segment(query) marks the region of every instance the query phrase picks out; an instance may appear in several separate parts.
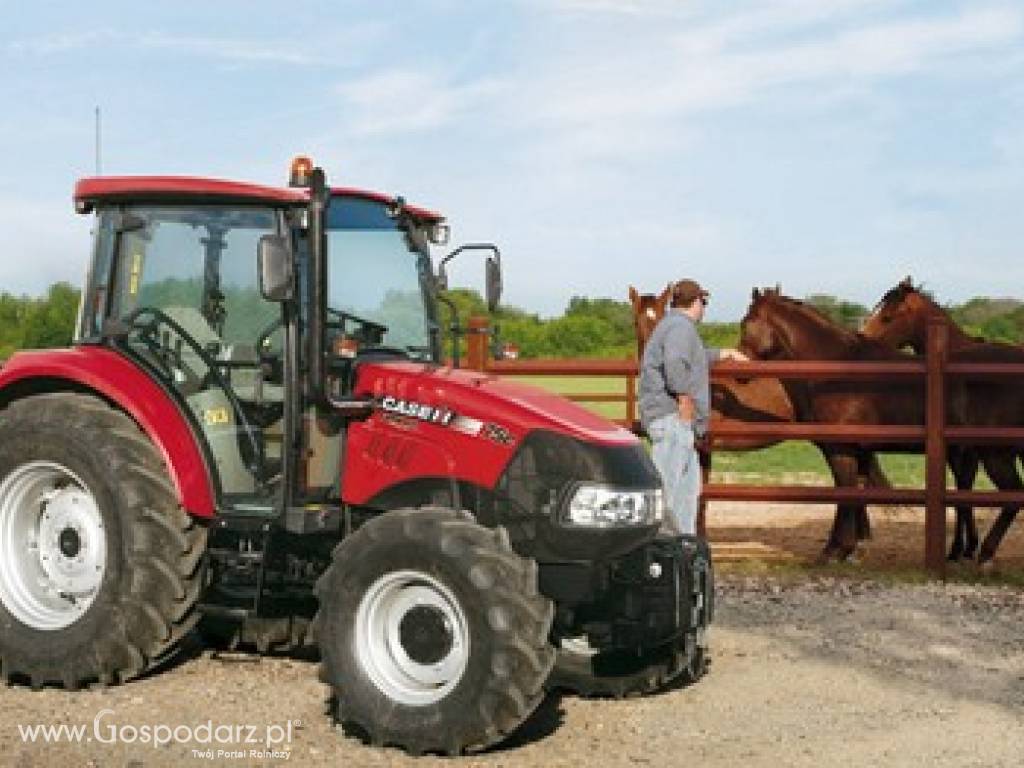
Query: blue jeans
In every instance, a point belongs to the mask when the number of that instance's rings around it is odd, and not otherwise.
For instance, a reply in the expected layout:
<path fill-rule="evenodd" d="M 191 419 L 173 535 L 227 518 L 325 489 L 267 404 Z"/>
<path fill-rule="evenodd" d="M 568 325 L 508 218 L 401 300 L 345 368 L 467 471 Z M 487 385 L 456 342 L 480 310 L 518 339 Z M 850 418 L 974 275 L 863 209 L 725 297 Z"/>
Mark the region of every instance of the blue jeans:
<path fill-rule="evenodd" d="M 674 534 L 694 535 L 696 531 L 696 521 L 702 482 L 701 469 L 695 446 L 695 437 L 692 424 L 683 421 L 678 414 L 673 413 L 656 419 L 650 423 L 647 430 L 652 442 L 653 460 L 661 476 L 664 488 L 667 514 L 664 527 Z"/>

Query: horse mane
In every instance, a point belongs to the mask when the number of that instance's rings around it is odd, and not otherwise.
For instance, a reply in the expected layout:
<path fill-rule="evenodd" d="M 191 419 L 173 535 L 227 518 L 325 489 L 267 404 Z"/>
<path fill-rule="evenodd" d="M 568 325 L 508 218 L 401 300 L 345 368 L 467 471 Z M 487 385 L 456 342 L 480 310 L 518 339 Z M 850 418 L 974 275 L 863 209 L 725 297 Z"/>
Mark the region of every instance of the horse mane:
<path fill-rule="evenodd" d="M 915 293 L 927 299 L 934 304 L 936 303 L 933 293 L 925 289 L 923 284 L 915 285 L 909 276 L 896 286 L 886 292 L 874 308 L 876 312 L 879 308 L 900 304 L 908 296 Z"/>
<path fill-rule="evenodd" d="M 810 320 L 821 329 L 831 334 L 840 336 L 851 344 L 861 335 L 836 323 L 816 307 L 802 300 L 784 295 L 776 291 L 762 293 L 763 297 L 791 307 Z"/>
<path fill-rule="evenodd" d="M 793 310 L 805 321 L 824 336 L 836 342 L 846 350 L 845 359 L 859 359 L 866 360 L 891 359 L 894 355 L 901 358 L 902 355 L 881 342 L 838 324 L 816 307 L 804 301 L 780 294 L 762 294 L 762 299 Z"/>

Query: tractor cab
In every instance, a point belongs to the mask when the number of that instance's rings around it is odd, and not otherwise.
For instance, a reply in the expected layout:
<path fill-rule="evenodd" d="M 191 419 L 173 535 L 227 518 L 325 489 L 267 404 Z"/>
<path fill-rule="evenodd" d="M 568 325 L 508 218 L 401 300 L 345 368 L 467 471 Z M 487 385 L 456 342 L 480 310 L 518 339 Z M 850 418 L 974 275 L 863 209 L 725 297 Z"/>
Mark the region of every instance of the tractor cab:
<path fill-rule="evenodd" d="M 202 179 L 141 177 L 84 180 L 75 190 L 79 211 L 96 211 L 94 254 L 76 336 L 82 344 L 112 344 L 142 367 L 181 403 L 196 432 L 204 437 L 207 464 L 216 483 L 221 511 L 271 514 L 288 505 L 339 499 L 343 426 L 325 400 L 342 401 L 351 394 L 360 361 L 388 359 L 436 363 L 441 354 L 430 243 L 447 230 L 440 215 L 382 194 L 347 188 L 321 191 L 323 211 L 311 229 L 308 192 L 305 188 L 275 189 Z M 278 245 L 292 301 L 267 296 L 257 256 L 267 241 Z M 302 444 L 301 456 L 286 461 L 285 445 Z"/>

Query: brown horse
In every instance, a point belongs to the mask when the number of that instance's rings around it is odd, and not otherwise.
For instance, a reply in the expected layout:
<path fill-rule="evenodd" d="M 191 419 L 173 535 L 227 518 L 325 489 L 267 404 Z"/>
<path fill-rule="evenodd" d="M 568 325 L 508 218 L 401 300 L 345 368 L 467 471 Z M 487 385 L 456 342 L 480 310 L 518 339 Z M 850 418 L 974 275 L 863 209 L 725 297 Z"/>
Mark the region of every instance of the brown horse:
<path fill-rule="evenodd" d="M 749 309 L 742 321 L 740 349 L 753 358 L 769 360 L 899 360 L 907 357 L 884 343 L 868 339 L 835 324 L 811 306 L 774 292 L 761 292 L 755 288 Z M 786 380 L 783 385 L 794 407 L 798 421 L 844 424 L 924 424 L 924 400 L 920 383 L 886 383 L 827 381 L 817 382 Z M 868 447 L 850 444 L 816 443 L 824 455 L 837 487 L 863 487 L 868 484 L 875 456 Z M 822 559 L 834 556 L 848 557 L 855 552 L 859 519 L 866 514 L 861 504 L 840 504 Z M 874 446 L 891 450 L 920 450 L 915 446 Z"/>
<path fill-rule="evenodd" d="M 1024 362 L 1024 347 L 981 340 L 964 333 L 946 311 L 908 278 L 886 293 L 862 328 L 864 334 L 896 347 L 911 346 L 918 355 L 925 352 L 929 319 L 938 317 L 948 328 L 949 359 L 960 362 Z M 1024 398 L 1017 383 L 1004 381 L 968 381 L 954 382 L 950 391 L 949 423 L 963 425 L 1024 425 Z M 974 449 L 951 446 L 949 460 L 958 489 L 970 489 L 974 484 L 980 459 L 993 482 L 1001 489 L 1017 489 L 1022 487 L 1016 468 L 1016 456 L 1021 454 L 1019 448 L 985 446 Z M 957 506 L 957 526 L 949 558 L 973 557 L 978 544 L 978 534 L 972 507 Z M 979 552 L 979 563 L 991 559 L 1017 513 L 1018 507 L 1009 505 L 1004 507 L 990 530 Z"/>
<path fill-rule="evenodd" d="M 629 296 L 632 307 L 637 343 L 637 359 L 642 360 L 645 346 L 656 325 L 666 313 L 671 295 L 671 283 L 659 294 L 641 294 L 630 284 L 629 289 Z"/>

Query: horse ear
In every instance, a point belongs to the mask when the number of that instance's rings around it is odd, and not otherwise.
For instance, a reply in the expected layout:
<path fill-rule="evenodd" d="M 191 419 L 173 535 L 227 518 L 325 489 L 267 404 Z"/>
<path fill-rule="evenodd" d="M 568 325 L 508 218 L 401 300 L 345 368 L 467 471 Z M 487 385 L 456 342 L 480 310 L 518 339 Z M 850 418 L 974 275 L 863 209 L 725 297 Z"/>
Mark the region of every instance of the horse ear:
<path fill-rule="evenodd" d="M 899 288 L 907 290 L 910 290 L 914 288 L 912 277 L 908 275 L 899 283 Z"/>
<path fill-rule="evenodd" d="M 757 300 L 761 297 L 760 291 L 758 288 L 754 287 L 752 290 L 752 300 L 756 301 Z"/>
<path fill-rule="evenodd" d="M 631 284 L 628 289 L 630 301 L 634 308 L 636 308 L 638 304 L 639 299 L 639 295 L 637 291 Z"/>
<path fill-rule="evenodd" d="M 667 304 L 672 292 L 673 283 L 668 283 L 666 287 L 658 297 L 657 300 L 659 304 Z"/>

